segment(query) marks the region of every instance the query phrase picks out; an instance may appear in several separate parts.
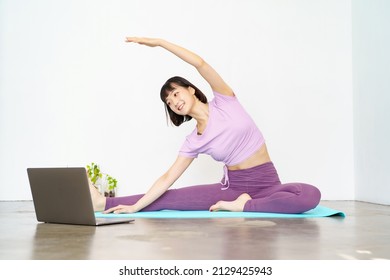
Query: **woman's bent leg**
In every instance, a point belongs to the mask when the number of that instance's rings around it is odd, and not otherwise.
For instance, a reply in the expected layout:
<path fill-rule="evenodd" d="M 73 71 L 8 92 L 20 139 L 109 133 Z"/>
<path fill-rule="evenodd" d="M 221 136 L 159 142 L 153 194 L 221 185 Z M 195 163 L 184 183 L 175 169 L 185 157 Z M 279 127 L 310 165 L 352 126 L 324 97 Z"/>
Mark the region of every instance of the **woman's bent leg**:
<path fill-rule="evenodd" d="M 316 207 L 320 203 L 321 193 L 317 188 L 311 185 L 300 183 L 290 183 L 288 184 L 283 184 L 272 187 L 269 189 L 270 193 L 261 196 L 251 195 L 252 199 L 247 201 L 244 207 L 244 211 L 251 212 L 261 212 L 284 213 L 303 213 Z"/>
<path fill-rule="evenodd" d="M 151 204 L 140 211 L 176 210 L 208 210 L 214 204 L 221 200 L 235 200 L 243 192 L 239 192 L 232 190 L 221 190 L 221 186 L 220 182 L 215 184 L 203 185 L 187 187 L 169 190 Z M 115 197 L 107 198 L 105 208 L 105 210 L 118 205 L 134 205 L 144 194 L 138 194 L 140 195 L 135 195 L 123 197 Z"/>

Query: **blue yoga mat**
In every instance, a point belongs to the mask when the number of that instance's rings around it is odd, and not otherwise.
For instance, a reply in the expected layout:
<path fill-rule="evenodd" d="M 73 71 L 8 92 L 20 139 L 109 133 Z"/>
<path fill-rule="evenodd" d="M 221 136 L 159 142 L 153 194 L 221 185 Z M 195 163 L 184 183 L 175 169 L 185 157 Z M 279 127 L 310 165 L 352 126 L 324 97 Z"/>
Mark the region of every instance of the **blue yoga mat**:
<path fill-rule="evenodd" d="M 184 219 L 185 218 L 307 218 L 326 217 L 337 216 L 346 217 L 345 213 L 337 210 L 322 206 L 317 206 L 316 208 L 301 214 L 286 214 L 274 213 L 252 212 L 237 212 L 219 211 L 215 212 L 205 211 L 182 211 L 164 210 L 160 211 L 140 212 L 129 214 L 104 214 L 101 212 L 95 212 L 95 216 L 98 218 L 109 218 L 113 217 L 134 218 L 180 218 Z"/>

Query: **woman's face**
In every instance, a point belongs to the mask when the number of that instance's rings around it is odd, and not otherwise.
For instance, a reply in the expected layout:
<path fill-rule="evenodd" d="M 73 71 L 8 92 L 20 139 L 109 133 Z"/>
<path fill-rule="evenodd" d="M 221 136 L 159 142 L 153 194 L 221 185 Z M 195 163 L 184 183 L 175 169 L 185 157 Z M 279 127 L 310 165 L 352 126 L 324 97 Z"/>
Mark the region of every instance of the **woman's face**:
<path fill-rule="evenodd" d="M 174 113 L 185 116 L 190 114 L 192 108 L 195 103 L 196 98 L 195 94 L 195 90 L 191 87 L 187 87 L 175 86 L 173 90 L 169 93 L 166 99 L 167 104 Z"/>

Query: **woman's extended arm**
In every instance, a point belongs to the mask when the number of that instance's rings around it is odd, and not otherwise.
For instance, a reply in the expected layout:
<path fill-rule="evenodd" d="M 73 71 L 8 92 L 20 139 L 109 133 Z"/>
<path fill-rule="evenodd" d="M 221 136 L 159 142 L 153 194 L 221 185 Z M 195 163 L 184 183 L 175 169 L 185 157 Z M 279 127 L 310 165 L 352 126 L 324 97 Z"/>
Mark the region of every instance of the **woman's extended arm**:
<path fill-rule="evenodd" d="M 232 90 L 225 82 L 219 74 L 205 61 L 201 57 L 194 53 L 184 48 L 174 44 L 162 39 L 147 38 L 133 37 L 126 37 L 126 42 L 131 42 L 153 47 L 159 46 L 167 50 L 175 55 L 184 61 L 195 67 L 203 78 L 207 81 L 213 90 L 225 95 L 233 96 L 234 94 Z"/>
<path fill-rule="evenodd" d="M 192 162 L 194 158 L 189 158 L 178 156 L 176 160 L 169 170 L 157 180 L 142 198 L 137 202 L 133 205 L 119 205 L 115 207 L 106 210 L 104 213 L 132 213 L 137 212 L 144 208 L 153 202 L 158 198 L 179 178 Z"/>

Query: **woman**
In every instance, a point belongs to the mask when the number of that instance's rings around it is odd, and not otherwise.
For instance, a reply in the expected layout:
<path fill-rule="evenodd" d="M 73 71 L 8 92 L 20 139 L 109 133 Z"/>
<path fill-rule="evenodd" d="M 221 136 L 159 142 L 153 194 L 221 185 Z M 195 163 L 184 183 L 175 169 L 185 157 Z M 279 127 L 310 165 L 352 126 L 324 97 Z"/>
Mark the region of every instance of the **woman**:
<path fill-rule="evenodd" d="M 264 137 L 251 118 L 240 104 L 234 92 L 215 70 L 200 57 L 186 49 L 161 39 L 127 37 L 126 41 L 130 43 L 136 43 L 152 47 L 162 47 L 196 68 L 199 73 L 209 84 L 214 94 L 212 101 L 208 102 L 206 96 L 195 86 L 181 77 L 173 77 L 164 84 L 161 90 L 161 99 L 165 103 L 167 114 L 176 126 L 192 119 L 196 119 L 196 126 L 193 132 L 187 136 L 176 160 L 166 173 L 161 176 L 144 195 L 136 195 L 124 197 L 106 198 L 102 195 L 91 185 L 91 192 L 95 211 L 103 211 L 107 213 L 131 213 L 139 211 L 152 211 L 166 209 L 174 210 L 247 211 L 285 213 L 301 213 L 314 208 L 318 205 L 321 196 L 319 190 L 311 185 L 300 183 L 281 184 L 276 171 L 268 153 Z M 168 190 L 173 183 L 178 179 L 200 153 L 208 154 L 218 161 L 225 163 L 223 180 L 219 183 Z"/>

